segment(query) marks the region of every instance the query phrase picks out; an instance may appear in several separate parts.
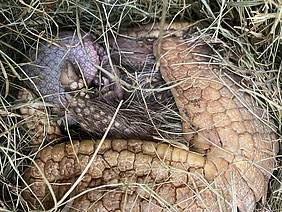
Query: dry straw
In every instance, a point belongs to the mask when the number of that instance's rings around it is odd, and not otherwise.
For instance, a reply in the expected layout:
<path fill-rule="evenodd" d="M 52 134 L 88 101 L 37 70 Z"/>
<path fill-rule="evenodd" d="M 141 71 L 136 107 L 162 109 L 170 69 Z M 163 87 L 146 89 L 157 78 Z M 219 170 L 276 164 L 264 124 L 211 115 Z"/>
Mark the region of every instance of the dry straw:
<path fill-rule="evenodd" d="M 281 137 L 282 103 L 281 85 L 282 81 L 282 2 L 278 0 L 236 1 L 227 0 L 223 1 L 213 0 L 209 1 L 169 0 L 164 1 L 154 0 L 134 0 L 78 1 L 65 0 L 61 1 L 41 0 L 19 0 L 5 1 L 1 0 L 0 5 L 0 119 L 0 185 L 1 189 L 0 206 L 0 211 L 13 211 L 29 208 L 21 197 L 22 178 L 20 174 L 28 161 L 33 160 L 35 154 L 25 155 L 29 148 L 30 135 L 23 129 L 23 124 L 30 120 L 22 120 L 18 112 L 19 108 L 24 106 L 16 101 L 16 94 L 27 78 L 21 67 L 28 59 L 25 54 L 31 46 L 36 48 L 40 43 L 46 41 L 52 43 L 52 39 L 58 35 L 59 30 L 75 30 L 79 36 L 82 31 L 91 32 L 99 36 L 107 42 L 104 32 L 115 34 L 120 28 L 134 26 L 144 23 L 164 21 L 172 22 L 177 21 L 197 22 L 201 27 L 196 29 L 196 34 L 202 38 L 221 45 L 239 58 L 237 61 L 227 60 L 228 55 L 223 55 L 219 51 L 218 56 L 223 61 L 230 71 L 243 78 L 240 84 L 241 89 L 253 96 L 257 103 L 265 109 L 266 113 L 270 113 L 276 124 L 275 129 Z M 282 172 L 280 168 L 280 156 L 277 155 L 277 168 L 270 183 L 266 209 L 277 211 L 282 211 L 281 188 Z M 146 190 L 146 185 L 138 185 Z M 165 200 L 159 200 L 165 204 Z"/>

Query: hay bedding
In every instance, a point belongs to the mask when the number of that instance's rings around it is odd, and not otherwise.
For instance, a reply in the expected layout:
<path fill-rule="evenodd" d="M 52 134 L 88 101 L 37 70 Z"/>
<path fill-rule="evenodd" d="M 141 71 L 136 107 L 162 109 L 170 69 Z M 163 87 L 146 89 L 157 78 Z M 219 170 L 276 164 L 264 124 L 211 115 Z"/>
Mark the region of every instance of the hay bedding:
<path fill-rule="evenodd" d="M 238 206 L 242 211 L 254 208 L 254 202 L 259 200 L 266 195 L 267 181 L 272 171 L 274 154 L 273 143 L 269 142 L 278 139 L 267 126 L 257 119 L 265 115 L 246 94 L 241 95 L 233 79 L 231 74 L 209 64 L 212 60 L 202 54 L 211 50 L 202 43 L 183 44 L 181 39 L 173 37 L 164 39 L 162 52 L 165 56 L 160 58 L 160 69 L 166 81 L 173 81 L 181 79 L 183 82 L 171 89 L 180 113 L 184 118 L 183 129 L 187 133 L 186 138 L 190 143 L 190 150 L 168 145 L 157 145 L 149 141 L 148 143 L 154 147 L 147 148 L 142 146 L 144 142 L 135 140 L 131 142 L 122 140 L 115 142 L 107 139 L 99 149 L 88 140 L 81 142 L 74 141 L 75 145 L 70 147 L 66 144 L 53 147 L 49 146 L 39 153 L 35 161 L 42 165 L 38 166 L 45 172 L 45 161 L 54 172 L 45 173 L 47 180 L 52 183 L 56 197 L 61 197 L 70 185 L 63 186 L 53 185 L 52 181 L 65 184 L 69 173 L 72 178 L 71 182 L 75 182 L 81 171 L 85 170 L 83 164 L 77 163 L 77 158 L 84 158 L 85 163 L 91 159 L 96 149 L 98 154 L 93 157 L 96 169 L 91 167 L 77 187 L 71 194 L 71 198 L 67 207 L 113 209 L 146 209 L 156 210 L 162 208 L 170 210 L 182 208 L 192 208 L 220 207 L 224 204 L 225 209 Z M 40 181 L 35 184 L 41 185 L 39 199 L 49 192 L 45 185 L 47 181 L 41 182 L 42 176 L 33 166 L 32 178 L 27 178 L 29 182 Z M 133 171 L 147 162 L 148 167 L 140 170 L 137 176 Z M 104 178 L 112 169 L 116 170 L 112 175 L 120 175 L 115 178 Z M 57 171 L 56 164 L 62 165 L 61 171 L 65 173 L 63 179 Z M 48 207 L 53 205 L 52 197 L 48 196 L 45 201 L 49 203 Z M 60 134 L 56 125 L 50 132 Z M 197 64 L 186 64 L 187 59 L 192 60 Z M 107 155 L 116 155 L 118 159 L 107 158 Z M 260 115 L 255 118 L 250 110 Z M 137 163 L 145 158 L 145 163 Z M 61 205 L 65 201 L 61 200 L 57 206 Z M 260 177 L 252 178 L 253 173 Z M 258 188 L 259 181 L 264 183 Z M 136 160 L 137 155 L 143 159 Z M 233 191 L 241 188 L 239 193 Z M 151 182 L 148 190 L 147 182 Z M 107 184 L 111 189 L 103 187 Z M 46 112 L 43 106 L 40 110 Z M 84 190 L 90 188 L 88 193 Z M 179 96 L 182 101 L 177 101 Z M 67 151 L 67 157 L 63 156 Z M 235 198 L 236 202 L 230 200 Z M 230 143 L 230 139 L 235 141 Z M 253 166 L 254 162 L 258 166 Z"/>

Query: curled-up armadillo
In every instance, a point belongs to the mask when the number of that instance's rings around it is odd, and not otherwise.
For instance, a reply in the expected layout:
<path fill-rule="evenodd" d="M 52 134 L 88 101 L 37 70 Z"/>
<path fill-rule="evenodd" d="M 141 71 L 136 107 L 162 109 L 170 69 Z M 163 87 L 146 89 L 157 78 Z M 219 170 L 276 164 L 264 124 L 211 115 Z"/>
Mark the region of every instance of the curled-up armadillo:
<path fill-rule="evenodd" d="M 125 132 L 129 124 L 130 137 L 136 132 L 136 138 L 103 140 L 103 142 L 91 140 L 76 141 L 49 146 L 39 152 L 35 161 L 25 172 L 25 179 L 29 186 L 23 193 L 24 197 L 32 207 L 44 209 L 62 206 L 74 211 L 112 211 L 116 210 L 127 211 L 158 211 L 167 210 L 172 211 L 195 210 L 228 211 L 232 208 L 238 207 L 240 211 L 253 211 L 257 202 L 265 198 L 269 179 L 275 166 L 276 144 L 276 135 L 271 129 L 272 122 L 264 123 L 259 118 L 265 116 L 263 110 L 257 107 L 248 94 L 241 92 L 228 73 L 217 65 L 211 62 L 212 52 L 208 45 L 200 41 L 190 41 L 177 34 L 163 38 L 161 47 L 160 72 L 166 82 L 176 82 L 171 90 L 182 120 L 184 138 L 189 142 L 189 147 L 160 143 L 153 140 L 138 140 L 138 134 L 154 135 L 154 128 L 148 128 L 139 123 L 147 123 L 148 116 L 138 110 L 134 110 L 135 116 L 141 119 L 136 123 L 123 124 L 124 118 L 129 116 L 116 117 L 113 128 L 120 129 L 117 133 Z M 114 112 L 107 114 L 107 106 L 96 109 L 97 104 L 92 104 L 97 98 L 92 98 L 80 90 L 77 94 L 65 94 L 63 104 L 69 110 L 70 116 L 78 121 L 84 129 L 90 131 L 98 128 L 97 119 L 91 118 L 103 111 L 103 116 L 108 118 L 105 124 L 109 124 Z M 152 39 L 148 45 L 131 38 L 117 38 L 112 46 L 116 49 L 138 50 L 140 55 L 145 47 L 144 54 L 152 54 L 156 46 L 156 39 Z M 61 76 L 66 74 L 68 80 L 57 79 L 66 91 L 83 87 L 81 79 L 69 69 L 62 68 L 55 71 Z M 130 57 L 130 65 L 143 66 L 142 60 L 134 63 L 134 57 Z M 29 110 L 24 107 L 24 114 L 27 115 Z M 99 129 L 105 133 L 104 125 Z M 88 110 L 87 114 L 80 111 Z M 122 52 L 121 58 L 126 57 Z M 27 75 L 30 70 L 26 69 Z M 141 36 L 137 31 L 136 35 Z"/>

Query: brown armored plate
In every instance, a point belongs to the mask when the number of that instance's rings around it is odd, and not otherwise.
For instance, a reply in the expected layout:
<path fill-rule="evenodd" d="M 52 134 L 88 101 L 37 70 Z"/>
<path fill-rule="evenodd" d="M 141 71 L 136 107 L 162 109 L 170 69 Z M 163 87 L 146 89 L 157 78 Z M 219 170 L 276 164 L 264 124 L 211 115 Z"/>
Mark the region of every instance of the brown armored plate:
<path fill-rule="evenodd" d="M 39 152 L 35 161 L 25 173 L 25 179 L 29 186 L 24 193 L 25 198 L 33 209 L 48 209 L 62 206 L 71 211 L 203 211 L 228 211 L 238 207 L 240 211 L 253 211 L 257 201 L 265 201 L 268 182 L 275 166 L 276 144 L 276 136 L 271 128 L 272 122 L 262 122 L 268 119 L 266 113 L 258 107 L 249 95 L 241 91 L 237 85 L 234 77 L 228 72 L 216 65 L 211 58 L 212 52 L 209 46 L 202 42 L 188 41 L 176 36 L 171 36 L 163 39 L 161 52 L 160 69 L 165 81 L 175 83 L 172 92 L 183 121 L 183 133 L 190 145 L 189 149 L 174 146 L 156 141 L 128 140 L 112 140 L 96 141 L 92 140 L 74 141 L 53 146 L 49 145 Z M 52 127 L 52 132 L 60 133 Z M 48 126 L 45 126 L 48 133 Z"/>

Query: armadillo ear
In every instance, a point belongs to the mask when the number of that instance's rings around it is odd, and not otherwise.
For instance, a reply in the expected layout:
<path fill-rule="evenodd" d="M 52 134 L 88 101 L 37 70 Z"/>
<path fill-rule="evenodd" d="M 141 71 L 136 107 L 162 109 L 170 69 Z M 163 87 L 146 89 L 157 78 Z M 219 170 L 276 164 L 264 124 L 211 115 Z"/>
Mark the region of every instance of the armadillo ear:
<path fill-rule="evenodd" d="M 79 88 L 79 86 L 77 84 L 79 80 L 79 76 L 77 74 L 75 70 L 75 66 L 70 62 L 68 60 L 62 68 L 60 76 L 60 81 L 65 90 L 75 90 Z M 76 85 L 78 86 L 75 86 Z"/>

